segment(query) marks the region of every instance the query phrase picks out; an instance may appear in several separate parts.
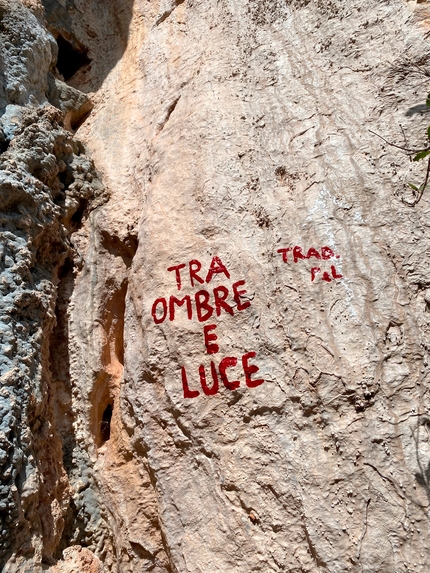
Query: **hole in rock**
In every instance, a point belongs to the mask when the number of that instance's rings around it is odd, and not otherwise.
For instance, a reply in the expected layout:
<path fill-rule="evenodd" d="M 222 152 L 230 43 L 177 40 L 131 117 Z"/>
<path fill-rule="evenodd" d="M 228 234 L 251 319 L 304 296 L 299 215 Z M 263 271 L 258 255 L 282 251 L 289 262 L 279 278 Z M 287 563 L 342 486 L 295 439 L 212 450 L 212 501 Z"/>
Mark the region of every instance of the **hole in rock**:
<path fill-rule="evenodd" d="M 72 215 L 71 220 L 72 225 L 75 229 L 80 227 L 81 226 L 82 218 L 86 209 L 88 205 L 88 200 L 84 198 L 80 198 L 79 201 L 79 205 L 75 213 Z"/>
<path fill-rule="evenodd" d="M 123 260 L 127 268 L 129 268 L 136 253 L 138 246 L 138 238 L 132 231 L 123 239 L 109 234 L 104 230 L 102 230 L 102 245 L 108 252 L 116 257 L 121 257 Z"/>
<path fill-rule="evenodd" d="M 72 117 L 70 124 L 71 130 L 75 131 L 87 120 L 91 112 L 91 109 L 90 109 L 82 114 L 77 114 L 73 116 Z"/>
<path fill-rule="evenodd" d="M 102 419 L 100 427 L 101 437 L 102 444 L 110 439 L 110 432 L 111 422 L 113 410 L 113 406 L 109 403 L 102 414 Z"/>
<path fill-rule="evenodd" d="M 0 132 L 0 153 L 4 153 L 8 149 L 9 145 L 10 142 L 5 138 L 1 131 Z"/>
<path fill-rule="evenodd" d="M 69 42 L 63 36 L 59 35 L 57 39 L 58 49 L 57 69 L 63 76 L 66 82 L 72 78 L 79 69 L 91 63 L 91 59 L 87 55 L 87 49 L 83 48 L 78 49 Z"/>
<path fill-rule="evenodd" d="M 54 200 L 57 205 L 60 200 L 64 205 L 65 195 L 65 191 L 74 181 L 73 170 L 69 167 L 63 171 L 58 174 L 58 180 L 63 186 L 61 190 L 57 194 Z"/>

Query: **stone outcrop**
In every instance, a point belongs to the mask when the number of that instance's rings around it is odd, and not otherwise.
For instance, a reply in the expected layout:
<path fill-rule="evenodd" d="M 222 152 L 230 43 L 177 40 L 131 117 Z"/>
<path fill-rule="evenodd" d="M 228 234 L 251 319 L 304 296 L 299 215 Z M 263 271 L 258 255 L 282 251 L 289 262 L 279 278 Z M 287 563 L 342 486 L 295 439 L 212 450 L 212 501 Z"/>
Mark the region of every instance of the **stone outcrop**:
<path fill-rule="evenodd" d="M 1 67 L 1 345 L 1 552 L 4 571 L 99 572 L 355 572 L 425 573 L 430 567 L 428 519 L 430 476 L 428 364 L 430 314 L 429 231 L 430 194 L 426 191 L 419 203 L 407 182 L 422 182 L 426 167 L 387 142 L 414 149 L 426 146 L 429 9 L 426 2 L 359 0 L 210 0 L 34 1 L 0 0 Z"/>
<path fill-rule="evenodd" d="M 71 234 L 78 229 L 88 213 L 106 200 L 104 190 L 93 164 L 85 154 L 83 146 L 62 126 L 68 111 L 58 109 L 49 103 L 50 85 L 57 52 L 55 41 L 33 14 L 16 2 L 1 2 L 2 83 L 0 88 L 2 152 L 0 156 L 1 263 L 1 403 L 0 455 L 1 463 L 1 512 L 0 553 L 3 560 L 15 555 L 17 562 L 8 569 L 27 570 L 22 560 L 30 559 L 29 569 L 43 561 L 50 563 L 61 542 L 65 520 L 74 497 L 65 471 L 71 423 L 71 389 L 66 376 L 60 388 L 56 386 L 57 369 L 65 373 L 67 342 L 62 342 L 63 330 L 56 339 L 55 333 L 61 323 L 60 293 L 66 274 L 73 283 Z M 79 93 L 77 111 L 87 97 Z M 64 92 L 70 94 L 71 88 L 64 85 Z M 63 85 L 56 79 L 59 90 Z"/>

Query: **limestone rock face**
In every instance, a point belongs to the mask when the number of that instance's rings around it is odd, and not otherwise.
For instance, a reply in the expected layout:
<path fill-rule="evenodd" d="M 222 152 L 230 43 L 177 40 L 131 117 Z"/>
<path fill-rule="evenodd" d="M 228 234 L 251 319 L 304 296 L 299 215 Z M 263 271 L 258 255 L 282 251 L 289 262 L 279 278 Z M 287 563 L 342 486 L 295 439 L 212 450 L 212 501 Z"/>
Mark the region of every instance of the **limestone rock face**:
<path fill-rule="evenodd" d="M 425 2 L 358 0 L 132 0 L 114 1 L 49 0 L 23 3 L 0 1 L 2 48 L 1 122 L 2 288 L 1 491 L 4 514 L 2 557 L 5 571 L 190 572 L 424 573 L 429 570 L 430 420 L 428 351 L 430 342 L 429 191 L 419 199 L 407 182 L 422 183 L 426 167 L 386 141 L 411 149 L 426 147 L 430 11 Z"/>

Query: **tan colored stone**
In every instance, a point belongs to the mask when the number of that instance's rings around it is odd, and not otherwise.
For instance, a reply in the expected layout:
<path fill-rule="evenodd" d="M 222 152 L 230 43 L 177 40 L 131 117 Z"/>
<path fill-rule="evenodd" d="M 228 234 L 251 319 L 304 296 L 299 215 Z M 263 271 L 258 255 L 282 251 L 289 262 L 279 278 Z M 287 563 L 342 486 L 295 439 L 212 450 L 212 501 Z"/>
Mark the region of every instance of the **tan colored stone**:
<path fill-rule="evenodd" d="M 392 140 L 401 136 L 400 121 L 410 137 L 420 138 L 426 123 L 419 115 L 405 115 L 424 95 L 411 95 L 422 78 L 400 75 L 422 54 L 422 34 L 412 21 L 404 3 L 323 3 L 291 8 L 276 2 L 184 3 L 179 6 L 136 2 L 127 51 L 106 81 L 94 113 L 80 130 L 113 196 L 104 220 L 93 218 L 95 238 L 106 224 L 118 237 L 140 208 L 139 246 L 129 273 L 124 326 L 125 369 L 120 388 L 121 419 L 112 418 L 112 427 L 126 423 L 135 467 L 148 468 L 157 492 L 163 534 L 170 561 L 179 571 L 313 571 L 406 570 L 414 565 L 423 572 L 428 567 L 425 482 L 426 450 L 416 419 L 426 420 L 426 361 L 420 348 L 428 334 L 420 290 L 428 281 L 425 261 L 427 197 L 413 210 L 399 199 L 410 200 L 404 182 L 422 175 L 422 164 L 412 173 L 401 152 L 385 147 L 369 128 Z M 184 269 L 183 290 L 179 293 L 170 266 L 197 259 L 203 263 L 204 276 L 214 255 L 220 256 L 232 276 L 215 278 L 209 289 L 244 279 L 253 305 L 232 317 L 226 313 L 207 322 L 216 322 L 220 354 L 205 356 L 203 325 L 186 319 L 183 306 L 176 321 L 153 324 L 150 306 L 160 296 L 195 294 Z M 198 380 L 198 365 L 216 363 L 224 356 L 240 357 L 251 350 L 266 382 L 254 390 L 245 387 L 243 370 L 234 371 L 242 386 L 235 394 L 224 388 L 216 396 L 204 396 Z M 284 263 L 277 249 L 296 246 L 319 249 L 326 244 L 341 258 L 320 264 L 317 259 Z M 76 301 L 97 268 L 99 278 L 101 254 L 88 260 L 88 278 L 77 279 Z M 201 392 L 194 400 L 183 399 L 180 366 L 187 368 L 191 388 Z M 110 485 L 109 499 L 117 501 L 116 479 L 100 464 L 100 478 Z M 119 450 L 114 438 L 102 447 L 103 459 Z M 331 265 L 344 277 L 325 284 L 321 279 L 325 270 L 333 280 Z M 75 379 L 95 359 L 99 352 L 77 365 Z M 120 524 L 130 515 L 129 505 L 123 505 L 115 519 Z M 71 317 L 78 332 L 82 309 Z M 311 267 L 323 267 L 312 283 Z"/>
<path fill-rule="evenodd" d="M 92 552 L 87 549 L 80 546 L 73 546 L 63 550 L 63 561 L 56 567 L 52 569 L 52 573 L 103 573 L 104 571 L 102 564 Z"/>

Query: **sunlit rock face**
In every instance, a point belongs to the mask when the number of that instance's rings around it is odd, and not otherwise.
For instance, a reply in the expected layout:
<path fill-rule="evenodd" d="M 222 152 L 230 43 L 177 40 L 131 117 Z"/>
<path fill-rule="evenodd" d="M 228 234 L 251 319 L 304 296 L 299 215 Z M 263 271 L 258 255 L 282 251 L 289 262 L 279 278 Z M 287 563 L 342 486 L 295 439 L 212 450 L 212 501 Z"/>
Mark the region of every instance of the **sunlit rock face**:
<path fill-rule="evenodd" d="M 410 163 L 407 151 L 427 147 L 428 31 L 430 12 L 425 2 L 358 0 L 111 0 L 0 1 L 1 60 L 0 64 L 1 344 L 1 452 L 2 565 L 6 572 L 162 573 L 343 572 L 425 573 L 430 569 L 428 516 L 430 477 L 428 358 L 430 312 L 430 190 L 420 197 L 408 183 L 419 186 L 426 177 L 426 160 Z"/>

